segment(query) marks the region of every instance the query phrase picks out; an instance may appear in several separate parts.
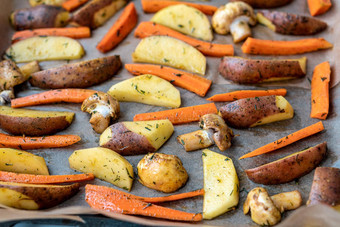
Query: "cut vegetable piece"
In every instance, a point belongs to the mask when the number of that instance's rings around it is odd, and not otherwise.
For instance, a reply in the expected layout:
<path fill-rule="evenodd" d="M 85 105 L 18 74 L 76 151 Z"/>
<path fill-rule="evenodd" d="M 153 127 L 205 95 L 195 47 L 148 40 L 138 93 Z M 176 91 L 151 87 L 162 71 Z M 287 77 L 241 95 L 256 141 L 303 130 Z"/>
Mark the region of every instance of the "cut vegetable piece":
<path fill-rule="evenodd" d="M 117 46 L 132 30 L 136 25 L 138 20 L 138 16 L 135 7 L 134 3 L 133 2 L 128 5 L 127 5 L 122 13 L 118 19 L 98 44 L 97 49 L 102 52 L 105 53 L 111 50 Z"/>
<path fill-rule="evenodd" d="M 29 79 L 31 75 L 32 74 L 36 72 L 40 71 L 40 69 L 39 62 L 37 61 L 33 61 L 31 62 L 30 62 L 20 67 L 20 70 L 22 74 L 23 74 L 25 78 Z"/>
<path fill-rule="evenodd" d="M 242 159 L 256 156 L 270 152 L 286 146 L 295 142 L 302 139 L 322 131 L 324 130 L 324 127 L 321 121 L 319 122 L 314 124 L 295 132 L 289 135 L 278 140 L 268 144 L 240 157 L 239 159 Z"/>
<path fill-rule="evenodd" d="M 137 102 L 151 105 L 168 107 L 173 108 L 178 108 L 181 104 L 180 92 L 169 82 L 156 76 L 146 74 L 125 80 L 112 86 L 107 93 L 119 101 L 133 102 Z"/>
<path fill-rule="evenodd" d="M 135 115 L 133 120 L 136 121 L 144 121 L 162 119 L 166 119 L 170 120 L 172 124 L 183 124 L 195 121 L 199 121 L 200 117 L 206 114 L 214 113 L 215 114 L 218 112 L 215 104 L 213 103 L 208 103 L 210 104 L 205 104 L 187 107 L 184 107 L 176 109 L 161 111 L 157 112 L 145 113 Z"/>
<path fill-rule="evenodd" d="M 331 0 L 307 0 L 308 5 L 310 13 L 312 16 L 316 16 L 318 15 L 323 14 L 329 10 L 332 5 Z"/>
<path fill-rule="evenodd" d="M 82 5 L 88 2 L 90 0 L 66 0 L 66 1 L 62 3 L 62 7 L 68 11 L 70 12 L 76 9 Z"/>
<path fill-rule="evenodd" d="M 324 120 L 326 119 L 329 111 L 329 87 L 330 77 L 331 71 L 329 62 L 323 62 L 315 67 L 314 70 L 311 85 L 311 112 L 310 117 L 312 118 L 316 118 Z"/>
<path fill-rule="evenodd" d="M 217 153 L 207 149 L 202 151 L 203 168 L 204 180 L 204 192 L 205 190 L 203 205 L 203 219 L 212 219 L 229 211 L 234 209 L 238 205 L 239 199 L 239 182 L 237 174 L 235 168 L 231 159 L 226 156 Z"/>
<path fill-rule="evenodd" d="M 153 63 L 171 66 L 177 68 L 204 75 L 206 68 L 206 58 L 198 50 L 184 42 L 171 37 L 163 36 L 152 36 L 143 39 L 138 45 L 132 55 L 133 62 L 140 62 Z"/>
<path fill-rule="evenodd" d="M 279 210 L 282 214 L 285 211 L 289 210 L 293 210 L 296 209 L 302 205 L 302 198 L 301 193 L 297 190 L 293 191 L 276 194 L 270 197 L 274 204 Z"/>
<path fill-rule="evenodd" d="M 209 89 L 212 83 L 212 81 L 196 75 L 194 74 L 179 70 L 168 67 L 160 66 L 162 65 L 140 64 L 125 64 L 125 68 L 131 73 L 135 75 L 150 74 L 155 75 L 163 79 L 168 81 L 172 84 L 183 88 L 193 92 L 203 97 L 205 96 Z"/>
<path fill-rule="evenodd" d="M 229 93 L 219 94 L 213 96 L 207 99 L 209 101 L 219 102 L 223 102 L 234 101 L 240 99 L 256 97 L 267 96 L 274 95 L 281 96 L 285 96 L 287 92 L 287 90 L 285 89 L 275 89 L 271 90 L 242 90 L 230 92 Z"/>
<path fill-rule="evenodd" d="M 243 53 L 259 55 L 293 55 L 316 51 L 324 49 L 332 48 L 334 46 L 323 38 L 312 38 L 289 41 L 265 40 L 256 39 L 248 37 L 242 46 Z"/>
<path fill-rule="evenodd" d="M 213 35 L 211 27 L 209 20 L 206 15 L 205 15 L 200 11 L 192 7 L 182 4 L 176 4 L 178 5 L 169 6 L 161 10 L 154 15 L 151 21 L 165 26 L 173 29 L 182 33 L 202 40 L 209 41 L 213 41 Z"/>
<path fill-rule="evenodd" d="M 49 175 L 48 169 L 45 162 L 44 158 L 39 156 L 34 155 L 28 152 L 16 149 L 8 148 L 0 148 L 1 159 L 0 160 L 0 170 L 3 171 L 30 174 Z"/>
<path fill-rule="evenodd" d="M 139 38 L 143 38 L 151 36 L 169 36 L 181 40 L 194 47 L 198 50 L 203 54 L 209 56 L 215 57 L 232 56 L 234 55 L 234 50 L 233 45 L 227 44 L 218 44 L 204 41 L 192 38 L 165 26 L 151 22 L 141 22 L 138 26 L 135 31 L 135 37 Z"/>
<path fill-rule="evenodd" d="M 66 37 L 49 36 L 45 37 L 41 37 L 33 37 L 17 42 L 7 49 L 5 54 L 5 58 L 10 59 L 18 63 L 27 62 L 35 60 L 41 61 L 54 60 L 65 60 L 78 59 L 82 57 L 85 53 L 83 48 L 79 42 L 73 39 Z"/>

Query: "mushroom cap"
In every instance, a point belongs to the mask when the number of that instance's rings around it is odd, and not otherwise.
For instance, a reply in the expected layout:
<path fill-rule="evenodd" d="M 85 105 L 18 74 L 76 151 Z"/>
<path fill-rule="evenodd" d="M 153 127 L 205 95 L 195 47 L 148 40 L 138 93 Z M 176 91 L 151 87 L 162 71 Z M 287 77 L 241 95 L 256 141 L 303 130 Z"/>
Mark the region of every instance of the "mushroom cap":
<path fill-rule="evenodd" d="M 24 82 L 26 79 L 17 65 L 13 61 L 9 60 L 5 60 L 0 62 L 0 91 L 13 89 L 13 87 Z"/>

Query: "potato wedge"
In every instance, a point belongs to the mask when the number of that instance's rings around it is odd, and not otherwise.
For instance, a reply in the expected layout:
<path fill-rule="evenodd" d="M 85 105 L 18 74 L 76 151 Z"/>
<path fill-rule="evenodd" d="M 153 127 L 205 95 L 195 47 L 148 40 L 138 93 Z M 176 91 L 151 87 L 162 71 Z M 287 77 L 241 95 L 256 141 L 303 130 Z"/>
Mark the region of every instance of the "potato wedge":
<path fill-rule="evenodd" d="M 225 79 L 230 80 L 236 83 L 245 84 L 254 84 L 264 82 L 277 81 L 282 80 L 295 79 L 303 77 L 306 75 L 306 64 L 307 58 L 305 57 L 298 59 L 276 60 L 267 60 L 249 59 L 238 57 L 223 57 L 219 66 L 219 72 Z"/>
<path fill-rule="evenodd" d="M 128 2 L 125 0 L 93 0 L 89 2 L 89 3 L 82 7 L 74 13 L 72 19 L 73 23 L 74 23 L 81 26 L 86 26 L 90 27 L 94 29 L 102 25 L 109 19 L 120 9 Z"/>
<path fill-rule="evenodd" d="M 79 150 L 75 150 L 69 158 L 69 163 L 71 168 L 85 173 L 93 173 L 95 177 L 106 181 L 126 190 L 131 190 L 132 185 L 134 177 L 133 168 L 131 164 L 123 157 L 114 151 L 106 148 L 98 147 L 92 148 Z"/>
<path fill-rule="evenodd" d="M 12 108 L 5 106 L 0 106 L 0 128 L 12 134 L 16 135 L 39 136 L 53 134 L 62 130 L 68 127 L 72 122 L 74 117 L 74 113 L 70 112 L 44 111 L 25 109 Z"/>
<path fill-rule="evenodd" d="M 203 75 L 205 74 L 206 66 L 206 59 L 203 54 L 193 47 L 184 42 L 174 38 L 166 36 L 149 36 L 151 37 L 144 38 L 138 45 L 132 55 L 132 60 L 135 62 L 156 63 L 157 64 L 166 65 L 196 73 Z"/>
<path fill-rule="evenodd" d="M 255 8 L 274 8 L 286 5 L 293 1 L 294 0 L 230 0 L 230 2 L 241 1 L 242 1 L 250 5 Z"/>
<path fill-rule="evenodd" d="M 35 6 L 43 4 L 47 5 L 62 6 L 62 3 L 68 0 L 29 0 L 30 5 L 34 7 Z"/>
<path fill-rule="evenodd" d="M 165 8 L 159 11 L 152 17 L 151 21 L 171 28 L 175 30 L 185 34 L 205 41 L 209 41 L 209 42 L 213 40 L 213 35 L 211 26 L 208 17 L 203 13 L 197 9 L 183 4 L 176 4 L 178 5 L 173 5 Z"/>
<path fill-rule="evenodd" d="M 301 177 L 307 174 L 319 165 L 326 155 L 327 145 L 326 141 L 313 147 L 295 153 L 273 162 L 251 169 L 245 170 L 246 173 L 249 179 L 254 182 L 260 184 L 268 185 L 281 184 L 289 182 Z"/>
<path fill-rule="evenodd" d="M 44 209 L 52 207 L 57 205 L 63 202 L 71 197 L 76 194 L 79 190 L 79 184 L 75 183 L 70 185 L 44 185 L 28 184 L 20 183 L 4 182 L 0 182 L 0 204 L 20 209 L 35 210 L 40 209 Z"/>
<path fill-rule="evenodd" d="M 257 13 L 257 18 L 260 23 L 266 26 L 277 33 L 289 35 L 312 35 L 321 32 L 327 28 L 327 23 L 324 22 L 315 18 L 306 16 L 293 14 L 284 12 L 264 10 Z"/>
<path fill-rule="evenodd" d="M 71 88 L 84 88 L 101 83 L 113 77 L 118 70 L 120 69 L 122 64 L 119 56 L 106 56 L 108 57 L 99 58 L 75 63 L 67 64 L 62 66 L 41 71 L 32 74 L 31 76 L 30 83 L 34 86 L 46 89 Z"/>
<path fill-rule="evenodd" d="M 181 101 L 180 92 L 169 82 L 156 76 L 146 74 L 144 75 L 138 76 L 121 82 L 114 85 L 109 89 L 107 93 L 119 101 L 135 102 L 158 106 L 170 107 L 171 108 L 177 108 L 181 106 Z"/>
<path fill-rule="evenodd" d="M 263 97 L 258 97 L 242 99 L 232 102 L 224 106 L 222 106 L 219 110 L 222 117 L 229 126 L 236 128 L 244 128 L 253 127 L 274 122 L 293 118 L 294 114 L 294 110 L 288 101 L 282 96 L 261 96 Z"/>
<path fill-rule="evenodd" d="M 85 53 L 84 49 L 79 42 L 73 39 L 66 37 L 49 36 L 45 37 L 40 37 L 38 36 L 25 39 L 15 43 L 8 48 L 5 53 L 5 58 L 10 59 L 18 63 L 34 61 L 35 60 L 41 61 L 56 60 L 65 60 L 78 59 L 82 57 Z"/>
<path fill-rule="evenodd" d="M 49 172 L 46 164 L 44 158 L 25 151 L 20 150 L 11 148 L 0 148 L 1 159 L 0 160 L 0 171 L 4 171 L 29 174 L 45 175 L 49 175 Z"/>
<path fill-rule="evenodd" d="M 311 205 L 315 204 L 320 203 L 326 204 L 338 209 L 340 208 L 340 169 L 331 167 L 317 167 L 314 174 L 313 182 L 307 203 L 307 205 Z"/>
<path fill-rule="evenodd" d="M 233 164 L 232 160 L 226 156 L 217 153 L 207 149 L 202 151 L 203 168 L 204 180 L 204 192 L 205 190 L 203 205 L 203 219 L 212 219 L 229 211 L 234 209 L 238 205 L 239 199 L 239 182 L 237 174 Z"/>
<path fill-rule="evenodd" d="M 31 8 L 17 10 L 12 13 L 10 17 L 10 21 L 15 30 L 35 29 L 40 28 L 45 28 L 62 27 L 66 26 L 68 21 L 70 17 L 69 13 L 62 8 L 56 6 L 42 4 Z"/>
<path fill-rule="evenodd" d="M 113 150 L 122 155 L 135 155 L 144 154 L 157 151 L 170 137 L 174 130 L 172 123 L 168 120 L 156 120 L 154 121 L 144 121 L 124 122 L 120 122 L 112 125 L 105 130 L 100 137 L 99 143 L 101 147 L 105 147 Z"/>

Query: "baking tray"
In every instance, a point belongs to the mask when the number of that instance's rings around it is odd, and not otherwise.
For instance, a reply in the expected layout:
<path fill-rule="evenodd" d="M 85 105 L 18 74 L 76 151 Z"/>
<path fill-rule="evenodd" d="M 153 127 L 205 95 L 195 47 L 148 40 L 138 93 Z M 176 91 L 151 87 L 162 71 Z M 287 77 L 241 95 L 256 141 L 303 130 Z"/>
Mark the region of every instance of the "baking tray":
<path fill-rule="evenodd" d="M 244 170 L 272 161 L 292 153 L 320 143 L 324 141 L 328 141 L 328 156 L 320 166 L 327 166 L 340 167 L 340 148 L 338 136 L 340 124 L 337 115 L 340 110 L 340 93 L 339 86 L 332 89 L 330 93 L 331 100 L 330 113 L 326 121 L 324 121 L 325 131 L 269 154 L 243 160 L 238 160 L 242 155 L 259 147 L 314 123 L 319 120 L 309 118 L 310 108 L 310 85 L 307 78 L 312 76 L 312 71 L 315 65 L 327 60 L 331 62 L 333 87 L 338 81 L 336 59 L 340 58 L 338 50 L 340 43 L 335 37 L 340 33 L 340 26 L 335 26 L 340 16 L 335 13 L 340 10 L 338 3 L 333 1 L 333 8 L 320 18 L 329 24 L 330 28 L 314 37 L 324 37 L 335 45 L 333 49 L 306 54 L 308 61 L 307 77 L 303 79 L 291 81 L 279 84 L 264 84 L 257 86 L 244 86 L 231 84 L 218 75 L 217 70 L 220 58 L 207 57 L 208 64 L 206 77 L 213 80 L 213 84 L 206 97 L 216 94 L 238 89 L 258 89 L 262 87 L 271 88 L 286 87 L 288 91 L 287 98 L 295 110 L 295 115 L 293 119 L 242 130 L 234 130 L 234 133 L 241 135 L 233 139 L 231 148 L 224 152 L 220 152 L 216 146 L 208 148 L 214 151 L 226 155 L 232 159 L 236 168 L 240 182 L 240 200 L 237 209 L 220 216 L 212 220 L 202 222 L 199 224 L 214 225 L 254 225 L 249 215 L 245 216 L 241 209 L 248 191 L 257 186 L 262 186 L 252 182 L 246 177 Z M 68 148 L 29 150 L 34 154 L 44 157 L 50 170 L 50 174 L 72 174 L 76 172 L 69 168 L 68 158 L 74 150 L 94 147 L 98 146 L 99 134 L 94 133 L 88 121 L 89 114 L 81 112 L 79 104 L 57 104 L 33 107 L 29 109 L 68 111 L 76 112 L 76 116 L 72 125 L 67 129 L 57 134 L 73 134 L 78 135 L 83 139 L 78 143 Z M 176 142 L 176 136 L 199 129 L 197 122 L 184 125 L 175 126 L 175 132 L 158 152 L 177 155 L 182 161 L 189 175 L 188 183 L 176 193 L 186 192 L 203 187 L 203 175 L 201 151 L 191 152 L 185 152 L 181 145 Z M 103 26 L 93 31 L 93 38 L 80 40 L 86 52 L 82 60 L 111 55 L 120 55 L 123 63 L 132 63 L 131 54 L 140 40 L 135 38 L 132 33 L 114 50 L 104 54 L 96 50 L 95 46 L 120 15 L 121 11 Z M 10 38 L 14 31 L 9 25 L 8 20 L 11 11 L 29 6 L 27 0 L 1 0 L 0 19 L 0 29 L 2 33 L 0 45 L 0 51 L 3 52 L 10 44 Z M 313 177 L 314 171 L 296 181 L 276 186 L 265 186 L 270 194 L 298 190 L 302 193 L 304 204 L 307 200 Z M 90 213 L 88 206 L 84 199 L 84 186 L 77 195 L 53 209 L 51 213 L 66 214 Z M 167 108 L 134 103 L 121 102 L 121 115 L 118 121 L 132 121 L 134 114 L 163 110 Z M 163 204 L 164 206 L 189 212 L 197 212 L 202 211 L 203 201 L 201 197 Z M 37 212 L 10 211 L 0 212 L 0 220 L 17 220 L 30 217 L 48 217 L 49 213 Z M 183 223 L 163 221 L 147 218 L 111 214 L 112 218 L 139 223 L 161 225 L 174 225 Z M 292 40 L 300 37 L 285 36 L 276 34 L 264 27 L 260 25 L 253 28 L 254 37 L 281 40 Z M 106 92 L 113 85 L 125 79 L 132 77 L 125 69 L 121 69 L 112 79 L 100 85 L 91 87 L 93 89 Z M 208 101 L 186 90 L 179 88 L 183 107 L 207 103 Z M 308 15 L 306 1 L 296 0 L 292 4 L 276 9 L 283 11 Z M 135 180 L 131 193 L 142 196 L 162 196 L 166 194 L 145 187 Z M 17 96 L 20 97 L 41 92 L 41 89 L 25 84 L 17 88 Z M 151 20 L 152 14 L 144 14 L 141 8 L 140 1 L 134 1 L 139 15 L 139 22 Z M 68 63 L 67 61 L 40 62 L 43 69 L 58 66 Z M 134 171 L 143 154 L 125 157 L 134 167 Z M 232 43 L 231 37 L 215 35 L 215 43 Z M 109 183 L 96 179 L 88 183 L 103 185 L 118 188 Z M 239 56 L 245 56 L 241 52 L 241 44 L 236 44 L 234 53 Z M 207 3 L 219 6 L 226 3 L 225 1 L 218 0 Z M 274 58 L 271 56 L 246 56 L 256 58 Z M 303 55 L 294 56 L 274 57 L 277 58 L 297 58 Z M 290 214 L 294 212 L 284 212 L 283 219 Z M 218 107 L 226 103 L 217 103 Z M 74 206 L 81 206 L 81 208 L 71 208 Z"/>

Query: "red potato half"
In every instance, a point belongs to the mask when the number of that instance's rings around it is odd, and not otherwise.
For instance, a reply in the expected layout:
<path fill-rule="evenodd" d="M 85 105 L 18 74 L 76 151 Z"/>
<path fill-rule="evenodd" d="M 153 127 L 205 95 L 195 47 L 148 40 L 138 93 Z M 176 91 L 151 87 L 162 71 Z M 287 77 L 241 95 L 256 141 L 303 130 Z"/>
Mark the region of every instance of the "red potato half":
<path fill-rule="evenodd" d="M 254 182 L 259 184 L 270 185 L 280 184 L 287 183 L 303 176 L 310 172 L 319 165 L 326 155 L 327 145 L 326 141 L 318 145 L 290 155 L 278 160 L 255 168 L 246 170 L 245 171 L 249 179 Z"/>

